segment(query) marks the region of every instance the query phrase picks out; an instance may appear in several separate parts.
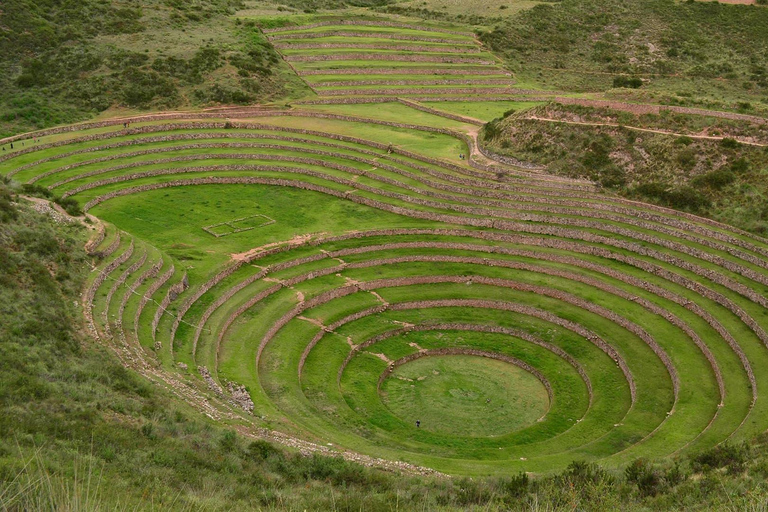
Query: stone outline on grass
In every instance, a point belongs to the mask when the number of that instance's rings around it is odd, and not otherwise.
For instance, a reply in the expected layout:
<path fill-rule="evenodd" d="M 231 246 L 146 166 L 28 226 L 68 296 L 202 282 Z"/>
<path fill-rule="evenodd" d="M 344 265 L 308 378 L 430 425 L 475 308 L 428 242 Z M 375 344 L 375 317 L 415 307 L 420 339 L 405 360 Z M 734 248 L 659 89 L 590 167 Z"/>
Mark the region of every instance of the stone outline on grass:
<path fill-rule="evenodd" d="M 200 228 L 209 234 L 217 238 L 247 231 L 276 223 L 275 220 L 263 214 L 256 214 L 248 216 L 211 225 Z M 262 217 L 267 221 L 257 226 L 252 226 L 244 228 L 237 228 L 231 224 L 255 218 L 258 217 Z M 232 229 L 231 231 L 226 233 L 216 233 L 212 229 L 220 226 L 226 226 Z"/>

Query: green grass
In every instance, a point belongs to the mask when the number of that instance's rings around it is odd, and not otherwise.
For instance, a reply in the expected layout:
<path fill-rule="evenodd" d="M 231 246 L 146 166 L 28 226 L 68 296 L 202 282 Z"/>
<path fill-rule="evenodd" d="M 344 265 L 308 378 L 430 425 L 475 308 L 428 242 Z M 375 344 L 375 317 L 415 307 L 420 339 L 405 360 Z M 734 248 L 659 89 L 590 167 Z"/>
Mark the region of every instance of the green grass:
<path fill-rule="evenodd" d="M 509 101 L 487 102 L 478 101 L 476 102 L 441 102 L 429 106 L 448 112 L 472 117 L 487 122 L 502 116 L 505 113 L 511 110 L 518 111 L 523 111 L 542 104 L 539 102 L 517 102 Z"/>
<path fill-rule="evenodd" d="M 422 429 L 463 436 L 490 436 L 502 434 L 524 427 L 544 416 L 548 408 L 548 400 L 545 389 L 537 379 L 523 370 L 502 362 L 475 358 L 471 356 L 439 356 L 420 359 L 398 369 L 385 383 L 382 391 L 384 404 L 407 423 L 413 424 L 418 420 Z"/>
<path fill-rule="evenodd" d="M 688 220 L 698 231 L 689 231 L 675 212 L 650 212 L 647 207 L 623 203 L 613 196 L 581 191 L 520 173 L 500 183 L 492 171 L 473 168 L 454 157 L 467 149 L 458 136 L 382 125 L 374 121 L 403 122 L 466 133 L 470 126 L 396 104 L 317 106 L 313 110 L 355 116 L 372 122 L 314 118 L 301 114 L 247 119 L 261 128 L 191 128 L 140 135 L 125 135 L 45 149 L 2 162 L 3 172 L 34 163 L 14 178 L 25 181 L 63 166 L 76 164 L 39 181 L 60 193 L 113 176 L 132 179 L 91 188 L 72 196 L 81 203 L 132 185 L 153 185 L 202 176 L 258 176 L 291 180 L 283 185 L 212 184 L 151 190 L 109 199 L 90 212 L 113 225 L 102 247 L 108 246 L 118 228 L 125 233 L 117 250 L 99 268 L 121 257 L 133 239 L 135 253 L 112 271 L 95 295 L 94 314 L 97 329 L 113 344 L 135 344 L 141 358 L 201 396 L 211 396 L 213 410 L 226 411 L 227 422 L 244 429 L 265 428 L 384 460 L 399 460 L 449 473 L 476 476 L 558 472 L 577 459 L 619 469 L 641 457 L 664 460 L 711 448 L 727 440 L 750 439 L 764 428 L 765 402 L 752 400 L 746 370 L 721 333 L 734 336 L 756 373 L 768 356 L 757 334 L 766 321 L 765 311 L 746 290 L 763 293 L 766 270 L 758 258 L 767 250 L 764 242 L 719 227 L 700 233 L 705 221 Z M 442 360 L 429 357 L 402 366 L 378 388 L 377 381 L 389 362 L 417 352 L 448 347 L 492 352 L 531 364 L 552 386 L 552 400 L 525 400 L 542 392 L 541 383 L 504 363 L 465 356 L 448 357 L 439 378 L 421 367 Z M 162 255 L 175 275 L 155 292 L 139 318 L 138 341 L 131 336 L 139 297 L 128 297 L 120 331 L 119 309 L 130 284 Z M 195 369 L 204 365 L 227 398 L 230 384 L 245 387 L 256 409 L 254 417 L 220 403 Z M 465 230 L 454 234 L 437 231 L 369 237 L 365 231 L 398 228 L 433 230 L 450 226 L 412 217 L 437 212 L 450 213 Z M 719 293 L 742 318 L 703 295 L 701 289 L 675 284 L 664 277 L 667 270 Z M 185 273 L 190 287 L 168 305 L 153 336 L 149 325 L 163 300 Z M 282 169 L 228 169 L 145 176 L 141 172 L 232 165 L 281 165 Z M 250 260 L 219 281 L 209 281 L 251 249 L 281 247 L 282 251 Z M 668 357 L 681 384 L 676 394 L 670 372 L 651 348 L 656 342 Z M 321 185 L 346 196 L 338 197 L 292 188 L 298 182 Z M 106 300 L 115 280 L 135 266 L 146 250 L 149 258 Z M 411 324 L 417 331 L 386 338 L 359 350 L 371 338 Z M 628 378 L 594 338 L 604 339 L 627 365 Z M 315 305 L 329 291 L 354 285 L 364 288 Z M 712 366 L 703 353 L 710 350 L 722 376 L 725 394 L 721 396 Z M 331 324 L 374 307 L 383 308 L 328 331 Z M 385 151 L 390 146 L 440 161 L 433 163 Z M 71 150 L 93 148 L 117 142 L 134 144 L 67 156 Z M 143 143 L 148 135 L 175 135 L 183 140 Z M 383 147 L 335 140 L 336 135 L 363 138 Z M 415 284 L 374 281 L 405 277 L 426 278 Z M 483 102 L 484 116 L 511 104 Z M 640 283 L 649 283 L 681 296 L 673 300 Z M 428 247 L 386 245 L 399 242 L 441 243 Z M 323 242 L 323 237 L 354 234 L 361 233 L 343 241 Z M 316 130 L 321 136 L 283 131 L 279 128 Z M 314 162 L 274 160 L 281 156 L 312 158 Z M 471 228 L 470 223 L 500 221 L 491 228 Z M 222 146 L 206 148 L 183 147 L 189 141 Z M 417 300 L 444 301 L 417 308 L 408 305 Z M 369 198 L 386 203 L 384 209 L 364 205 Z M 449 327 L 456 323 L 477 326 L 477 331 Z M 126 156 L 133 151 L 158 149 L 163 152 Z M 202 228 L 212 226 L 225 236 L 215 237 Z M 76 140 L 77 133 L 57 136 L 58 141 Z M 637 386 L 636 401 L 631 401 L 630 378 Z M 110 161 L 76 165 L 106 155 Z M 521 221 L 514 230 L 505 227 L 508 220 Z M 268 289 L 271 293 L 255 303 L 251 300 Z M 152 278 L 136 290 L 146 294 Z M 202 285 L 208 290 L 189 303 Z M 151 163 L 162 157 L 182 160 Z M 758 390 L 766 379 L 758 373 Z M 661 273 L 643 265 L 659 265 Z"/>

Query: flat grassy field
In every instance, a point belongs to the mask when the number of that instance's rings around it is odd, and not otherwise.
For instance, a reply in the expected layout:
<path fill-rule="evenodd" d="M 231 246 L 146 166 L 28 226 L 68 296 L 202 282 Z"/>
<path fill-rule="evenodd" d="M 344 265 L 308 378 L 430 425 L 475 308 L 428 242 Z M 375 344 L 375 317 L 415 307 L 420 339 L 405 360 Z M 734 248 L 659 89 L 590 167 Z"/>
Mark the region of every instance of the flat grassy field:
<path fill-rule="evenodd" d="M 398 417 L 413 425 L 419 420 L 419 428 L 442 433 L 467 436 L 490 436 L 503 434 L 534 422 L 546 414 L 549 403 L 545 388 L 533 375 L 507 363 L 470 356 L 437 356 L 422 358 L 400 367 L 385 382 L 381 391 L 384 404 Z"/>

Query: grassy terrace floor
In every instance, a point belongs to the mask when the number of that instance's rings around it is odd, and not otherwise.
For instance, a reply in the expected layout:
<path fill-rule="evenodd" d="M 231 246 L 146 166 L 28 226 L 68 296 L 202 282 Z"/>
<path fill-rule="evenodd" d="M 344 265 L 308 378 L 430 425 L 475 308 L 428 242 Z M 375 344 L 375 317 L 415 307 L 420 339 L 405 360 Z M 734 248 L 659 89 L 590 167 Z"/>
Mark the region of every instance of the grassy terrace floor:
<path fill-rule="evenodd" d="M 469 96 L 481 96 L 487 93 L 504 94 L 510 91 L 514 82 L 495 57 L 481 46 L 471 33 L 450 27 L 400 24 L 394 26 L 352 18 L 345 20 L 329 20 L 320 24 L 288 26 L 266 30 L 268 38 L 285 59 L 317 94 L 320 99 L 353 97 L 357 95 L 389 96 L 425 96 L 441 93 Z"/>
<path fill-rule="evenodd" d="M 578 458 L 618 467 L 638 457 L 667 457 L 751 437 L 767 428 L 768 350 L 768 241 L 712 221 L 603 194 L 588 183 L 558 178 L 482 158 L 468 146 L 477 123 L 524 104 L 498 102 L 446 103 L 440 110 L 474 119 L 449 119 L 400 103 L 329 106 L 267 112 L 244 108 L 217 116 L 135 120 L 130 125 L 96 126 L 41 136 L 37 143 L 15 148 L 0 159 L 0 173 L 76 200 L 107 227 L 90 249 L 103 255 L 85 294 L 86 313 L 94 332 L 129 365 L 215 419 L 274 440 L 400 468 L 424 467 L 456 474 L 507 474 L 511 471 L 551 472 Z M 282 37 L 297 33 L 351 29 L 346 25 L 271 33 Z M 367 25 L 354 31 L 393 33 Z"/>

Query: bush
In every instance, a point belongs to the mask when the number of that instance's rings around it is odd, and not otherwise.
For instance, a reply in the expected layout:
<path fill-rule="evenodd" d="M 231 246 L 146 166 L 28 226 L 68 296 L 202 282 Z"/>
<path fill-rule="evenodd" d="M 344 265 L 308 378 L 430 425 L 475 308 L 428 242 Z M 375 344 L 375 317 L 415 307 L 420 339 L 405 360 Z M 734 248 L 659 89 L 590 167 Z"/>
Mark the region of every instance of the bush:
<path fill-rule="evenodd" d="M 619 76 L 614 78 L 613 83 L 613 88 L 640 88 L 643 84 L 641 79 L 636 77 Z"/>
<path fill-rule="evenodd" d="M 718 190 L 735 181 L 735 173 L 730 169 L 722 168 L 694 178 L 691 183 L 697 187 L 705 186 L 713 189 Z"/>
<path fill-rule="evenodd" d="M 748 172 L 750 168 L 750 162 L 743 157 L 740 157 L 731 164 L 731 170 L 735 173 L 740 174 Z"/>
<path fill-rule="evenodd" d="M 701 472 L 708 472 L 715 469 L 727 468 L 728 473 L 733 474 L 742 473 L 746 468 L 746 464 L 750 454 L 750 450 L 749 446 L 746 442 L 739 445 L 734 445 L 728 442 L 722 444 L 692 457 L 691 464 L 694 471 Z"/>
<path fill-rule="evenodd" d="M 588 463 L 584 461 L 572 461 L 564 472 L 559 475 L 558 479 L 561 483 L 573 485 L 575 487 L 582 487 L 589 484 L 613 483 L 613 477 L 597 464 L 593 463 Z"/>
<path fill-rule="evenodd" d="M 625 477 L 627 482 L 636 486 L 639 492 L 643 496 L 654 496 L 659 493 L 663 486 L 663 481 L 659 472 L 653 468 L 652 464 L 646 460 L 641 458 L 636 460 L 625 468 Z"/>
<path fill-rule="evenodd" d="M 736 139 L 728 137 L 724 137 L 720 142 L 721 147 L 729 149 L 735 149 L 739 147 L 740 145 L 738 141 Z"/>
<path fill-rule="evenodd" d="M 502 129 L 500 128 L 500 124 L 498 120 L 493 120 L 486 124 L 483 129 L 484 137 L 485 140 L 493 140 L 502 134 Z"/>
<path fill-rule="evenodd" d="M 694 212 L 698 212 L 704 208 L 708 207 L 710 203 L 708 199 L 696 190 L 691 187 L 685 186 L 670 190 L 667 185 L 657 182 L 643 184 L 636 187 L 632 190 L 632 194 L 646 198 L 663 205 L 682 210 Z"/>
<path fill-rule="evenodd" d="M 21 193 L 32 196 L 45 198 L 50 199 L 54 197 L 51 191 L 45 187 L 40 186 L 36 184 L 21 184 Z"/>
<path fill-rule="evenodd" d="M 4 186 L 0 186 L 0 222 L 7 222 L 11 220 L 16 219 L 18 214 L 16 209 L 12 202 L 13 198 L 8 188 Z"/>
<path fill-rule="evenodd" d="M 252 458 L 259 461 L 263 461 L 274 455 L 281 455 L 281 451 L 279 450 L 273 445 L 263 440 L 255 440 L 248 447 L 248 452 Z"/>
<path fill-rule="evenodd" d="M 74 216 L 79 216 L 84 214 L 83 210 L 82 210 L 78 201 L 71 197 L 65 198 L 58 198 L 54 201 L 61 206 L 69 215 Z"/>
<path fill-rule="evenodd" d="M 695 166 L 696 162 L 696 151 L 691 148 L 686 148 L 678 153 L 676 157 L 676 162 L 683 168 L 689 170 Z"/>
<path fill-rule="evenodd" d="M 515 499 L 525 496 L 528 492 L 530 484 L 530 480 L 527 473 L 521 471 L 518 475 L 507 477 L 502 477 L 497 480 L 496 485 L 499 495 Z"/>

